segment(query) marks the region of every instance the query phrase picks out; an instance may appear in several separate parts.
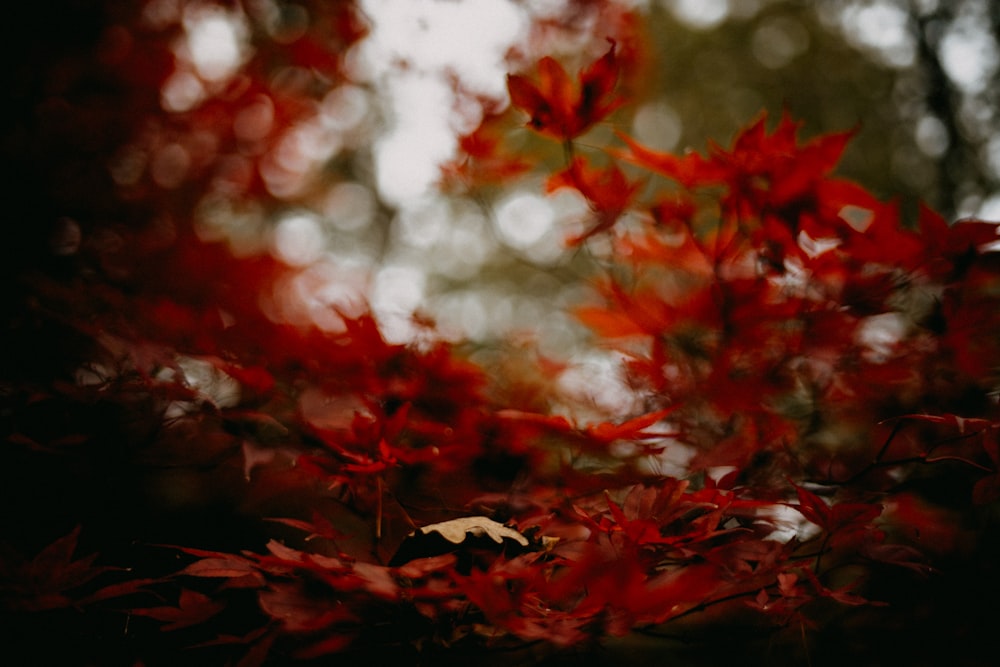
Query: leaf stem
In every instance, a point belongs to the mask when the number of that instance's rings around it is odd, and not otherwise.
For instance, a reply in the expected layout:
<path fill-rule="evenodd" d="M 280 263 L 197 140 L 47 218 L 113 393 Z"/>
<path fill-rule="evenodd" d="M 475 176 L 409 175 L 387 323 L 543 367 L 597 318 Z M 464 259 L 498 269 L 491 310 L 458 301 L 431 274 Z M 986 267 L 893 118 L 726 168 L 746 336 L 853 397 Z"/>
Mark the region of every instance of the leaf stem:
<path fill-rule="evenodd" d="M 572 140 L 568 139 L 563 142 L 563 154 L 566 165 L 566 167 L 570 167 L 572 165 L 575 158 L 575 148 Z"/>

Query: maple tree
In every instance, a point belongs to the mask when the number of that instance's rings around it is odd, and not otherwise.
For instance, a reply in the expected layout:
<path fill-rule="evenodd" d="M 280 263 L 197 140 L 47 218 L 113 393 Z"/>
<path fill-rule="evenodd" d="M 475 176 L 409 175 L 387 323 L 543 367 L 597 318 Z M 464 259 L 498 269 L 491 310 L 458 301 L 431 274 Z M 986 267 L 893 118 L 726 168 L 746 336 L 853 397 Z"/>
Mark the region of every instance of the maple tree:
<path fill-rule="evenodd" d="M 706 660 L 750 651 L 819 662 L 872 650 L 879 631 L 912 641 L 909 626 L 958 646 L 927 655 L 972 655 L 987 620 L 969 616 L 970 593 L 995 594 L 1000 425 L 1000 268 L 996 222 L 946 220 L 925 206 L 914 219 L 835 171 L 854 130 L 805 138 L 791 114 L 752 118 L 729 145 L 678 154 L 649 149 L 613 121 L 628 106 L 632 71 L 641 69 L 644 47 L 633 11 L 611 2 L 569 2 L 570 12 L 600 17 L 577 28 L 597 55 L 576 69 L 551 55 L 527 61 L 507 78 L 510 106 L 484 100 L 482 122 L 460 139 L 454 161 L 442 167 L 442 185 L 451 195 L 481 198 L 535 175 L 543 193 L 578 196 L 587 218 L 566 232 L 566 247 L 590 255 L 589 298 L 572 312 L 593 333 L 589 343 L 620 358 L 631 406 L 617 413 L 567 394 L 554 380 L 569 362 L 532 356 L 491 367 L 417 317 L 413 340 L 393 343 L 365 302 L 324 304 L 323 320 L 301 316 L 289 294 L 309 273 L 266 252 L 248 252 L 198 226 L 206 203 L 276 210 L 320 184 L 292 188 L 279 159 L 289 128 L 308 125 L 329 88 L 348 79 L 343 54 L 366 32 L 362 14 L 347 1 L 308 4 L 314 20 L 253 55 L 242 78 L 188 108 L 165 112 L 157 95 L 183 65 L 169 45 L 181 29 L 181 17 L 107 4 L 99 58 L 69 69 L 56 58 L 49 86 L 104 91 L 84 104 L 91 116 L 52 110 L 37 133 L 71 137 L 79 150 L 62 156 L 45 144 L 20 159 L 37 174 L 50 157 L 63 173 L 77 173 L 92 153 L 120 155 L 123 145 L 151 157 L 149 169 L 52 190 L 53 206 L 75 211 L 46 236 L 17 239 L 8 264 L 11 346 L 4 361 L 5 504 L 0 609 L 21 645 L 47 660 L 43 637 L 62 632 L 84 661 L 101 656 L 128 664 L 283 664 L 335 655 L 432 661 L 480 655 L 530 662 L 648 639 L 653 651 L 685 655 L 677 640 L 694 642 Z M 289 63 L 301 81 L 266 76 L 274 62 Z M 239 114 L 263 100 L 271 111 L 266 123 Z M 519 151 L 525 132 L 558 150 Z M 926 640 L 892 650 L 916 658 Z"/>

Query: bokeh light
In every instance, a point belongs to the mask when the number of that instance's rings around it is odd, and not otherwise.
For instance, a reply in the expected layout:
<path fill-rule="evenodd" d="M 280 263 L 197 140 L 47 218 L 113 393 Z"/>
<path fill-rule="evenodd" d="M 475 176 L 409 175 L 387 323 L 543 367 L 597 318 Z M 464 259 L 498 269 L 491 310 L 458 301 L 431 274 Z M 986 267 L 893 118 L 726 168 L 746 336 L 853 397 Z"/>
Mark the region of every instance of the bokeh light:
<path fill-rule="evenodd" d="M 487 106 L 496 114 L 507 108 L 506 74 L 537 59 L 527 26 L 565 16 L 568 0 L 521 2 L 510 0 L 367 0 L 361 4 L 370 33 L 339 56 L 345 77 L 325 78 L 320 67 L 261 59 L 261 38 L 289 48 L 302 43 L 315 27 L 316 13 L 310 6 L 264 2 L 224 8 L 208 4 L 155 0 L 143 10 L 147 25 L 178 28 L 172 46 L 176 64 L 159 89 L 162 108 L 190 125 L 189 133 L 158 126 L 125 146 L 107 164 L 113 180 L 124 189 L 157 188 L 180 195 L 191 183 L 206 179 L 211 185 L 196 209 L 195 228 L 202 240 L 225 241 L 238 256 L 269 252 L 289 266 L 337 265 L 360 274 L 378 319 L 402 341 L 417 330 L 405 323 L 418 312 L 437 320 L 451 339 L 497 340 L 535 316 L 536 305 L 560 301 L 591 259 L 602 254 L 601 240 L 591 241 L 592 255 L 569 252 L 564 241 L 595 224 L 583 198 L 567 190 L 544 195 L 542 184 L 529 179 L 489 198 L 471 198 L 439 192 L 440 166 L 456 155 L 457 135 L 477 127 Z M 814 3 L 749 0 L 648 0 L 624 3 L 648 17 L 650 30 L 660 34 L 657 72 L 644 82 L 633 106 L 596 131 L 609 138 L 618 123 L 651 148 L 664 151 L 702 150 L 708 137 L 725 138 L 764 108 L 788 108 L 807 119 L 810 129 L 831 131 L 859 125 L 858 147 L 844 162 L 863 181 L 883 179 L 885 193 L 902 188 L 940 203 L 952 196 L 957 215 L 993 214 L 1000 180 L 996 113 L 990 86 L 1000 67 L 1000 50 L 989 27 L 989 4 L 983 0 L 921 3 L 848 0 Z M 924 68 L 928 54 L 935 55 L 953 102 L 949 113 Z M 550 318 L 549 332 L 556 340 L 578 340 L 580 333 L 568 318 Z M 120 52 L 131 36 L 109 32 L 108 54 Z M 576 50 L 583 36 L 567 33 L 548 42 Z M 249 64 L 264 68 L 264 85 L 250 89 Z M 73 234 L 55 245 L 74 248 Z M 979 177 L 966 165 L 979 159 Z M 515 144 L 531 138 L 511 132 Z M 219 99 L 232 100 L 220 113 Z M 535 278 L 550 276 L 544 287 Z"/>

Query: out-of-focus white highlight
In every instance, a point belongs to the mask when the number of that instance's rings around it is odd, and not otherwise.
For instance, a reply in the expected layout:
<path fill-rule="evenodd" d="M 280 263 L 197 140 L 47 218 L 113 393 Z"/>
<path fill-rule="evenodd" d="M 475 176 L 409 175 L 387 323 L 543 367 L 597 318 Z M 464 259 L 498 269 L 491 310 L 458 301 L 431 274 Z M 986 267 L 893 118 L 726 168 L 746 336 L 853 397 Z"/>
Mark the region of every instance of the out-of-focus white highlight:
<path fill-rule="evenodd" d="M 377 81 L 390 105 L 391 130 L 377 142 L 375 149 L 376 176 L 380 193 L 388 203 L 400 205 L 426 194 L 437 182 L 439 164 L 451 156 L 456 146 L 455 128 L 470 123 L 455 112 L 454 89 L 447 76 L 453 76 L 469 91 L 497 99 L 504 99 L 506 68 L 503 61 L 504 52 L 523 34 L 526 24 L 524 13 L 510 0 L 466 0 L 456 3 L 437 0 L 365 0 L 362 8 L 373 20 L 373 30 L 360 48 L 371 77 Z"/>
<path fill-rule="evenodd" d="M 875 315 L 865 318 L 858 328 L 856 335 L 856 342 L 864 348 L 864 354 L 867 359 L 875 363 L 882 363 L 888 360 L 893 354 L 897 346 L 907 333 L 907 324 L 902 315 L 892 312 Z"/>
<path fill-rule="evenodd" d="M 317 221 L 313 216 L 302 213 L 296 213 L 283 218 L 278 223 L 274 232 L 273 243 L 275 255 L 286 263 L 295 266 L 306 266 L 319 258 L 325 249 L 326 239 Z"/>
<path fill-rule="evenodd" d="M 226 79 L 234 73 L 242 63 L 245 51 L 246 25 L 241 19 L 242 15 L 206 5 L 192 5 L 185 13 L 183 22 L 187 35 L 187 46 L 192 63 L 200 76 L 209 81 L 216 81 Z"/>
<path fill-rule="evenodd" d="M 560 376 L 558 382 L 559 387 L 569 395 L 575 397 L 580 404 L 592 404 L 599 413 L 614 414 L 618 415 L 636 413 L 640 410 L 640 399 L 627 384 L 623 375 L 623 358 L 619 353 L 594 350 L 582 353 L 574 357 L 572 363 Z"/>
<path fill-rule="evenodd" d="M 669 151 L 675 148 L 682 134 L 682 121 L 676 111 L 664 99 L 640 106 L 633 119 L 633 132 L 635 139 L 649 148 L 660 151 Z"/>
<path fill-rule="evenodd" d="M 939 49 L 942 65 L 951 80 L 966 93 L 972 94 L 981 93 L 1000 65 L 1000 54 L 995 41 L 987 31 L 989 23 L 985 16 L 978 16 L 979 12 L 968 11 L 953 22 L 943 36 Z"/>
<path fill-rule="evenodd" d="M 779 16 L 764 19 L 754 32 L 751 42 L 752 53 L 759 62 L 770 69 L 778 69 L 787 65 L 808 49 L 810 40 L 808 30 L 798 21 L 789 17 Z"/>
<path fill-rule="evenodd" d="M 185 28 L 174 48 L 177 59 L 177 70 L 164 82 L 161 92 L 161 104 L 167 112 L 184 112 L 199 105 L 208 93 L 207 85 L 221 85 L 236 73 L 249 55 L 248 30 L 243 13 L 197 3 L 193 3 L 184 8 L 181 24 Z M 151 16 L 157 12 L 146 11 L 146 21 L 156 22 L 163 21 L 169 24 L 171 12 L 161 7 L 160 16 Z M 167 5 L 161 2 L 152 5 Z"/>
<path fill-rule="evenodd" d="M 797 509 L 784 505 L 774 505 L 757 511 L 762 519 L 774 526 L 775 530 L 764 539 L 785 543 L 794 538 L 803 541 L 810 539 L 819 533 L 821 529 L 807 520 Z"/>
<path fill-rule="evenodd" d="M 908 25 L 908 13 L 894 3 L 883 0 L 876 0 L 875 2 L 849 6 L 838 15 L 844 37 L 854 45 L 867 51 L 889 65 L 895 67 L 905 67 L 911 65 L 916 55 L 916 44 Z"/>
<path fill-rule="evenodd" d="M 412 316 L 416 309 L 424 302 L 426 275 L 417 268 L 400 265 L 390 265 L 381 269 L 375 277 L 371 298 L 372 310 L 378 321 L 383 335 L 389 342 L 396 343 L 410 342 L 415 334 Z"/>
<path fill-rule="evenodd" d="M 537 194 L 526 192 L 516 192 L 499 203 L 496 210 L 496 222 L 497 230 L 502 240 L 512 248 L 525 250 L 543 238 L 553 227 L 555 216 L 551 203 Z"/>
<path fill-rule="evenodd" d="M 730 12 L 729 0 L 669 0 L 666 7 L 671 10 L 676 19 L 690 28 L 698 30 L 707 30 L 716 27 L 726 20 Z"/>

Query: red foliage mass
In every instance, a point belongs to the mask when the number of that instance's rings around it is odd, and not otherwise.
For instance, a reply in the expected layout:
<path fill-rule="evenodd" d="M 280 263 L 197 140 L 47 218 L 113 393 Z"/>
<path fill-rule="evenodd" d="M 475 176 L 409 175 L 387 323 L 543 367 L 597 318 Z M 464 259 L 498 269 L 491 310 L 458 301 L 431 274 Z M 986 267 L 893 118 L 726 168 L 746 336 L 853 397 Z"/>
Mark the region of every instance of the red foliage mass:
<path fill-rule="evenodd" d="M 590 301 L 574 310 L 602 348 L 616 350 L 641 409 L 584 424 L 548 407 L 560 366 L 541 364 L 540 380 L 492 377 L 455 346 L 429 336 L 409 344 L 389 343 L 368 308 L 330 307 L 336 328 L 276 316 L 276 288 L 301 272 L 267 255 L 240 255 L 195 233 L 195 205 L 219 183 L 208 176 L 224 156 L 245 153 L 229 122 L 234 111 L 264 96 L 281 124 L 307 117 L 316 102 L 308 87 L 277 90 L 264 74 L 271 59 L 285 60 L 317 81 L 343 79 L 343 50 L 365 33 L 353 2 L 309 4 L 318 17 L 291 44 L 257 49 L 240 89 L 222 91 L 192 111 L 166 117 L 144 98 L 169 75 L 166 33 L 151 42 L 107 32 L 96 67 L 167 128 L 151 142 L 215 135 L 216 152 L 173 194 L 154 180 L 103 185 L 98 194 L 60 193 L 83 210 L 85 244 L 66 261 L 11 261 L 14 354 L 45 352 L 44 363 L 4 360 L 3 425 L 12 460 L 5 478 L 7 507 L 36 506 L 11 519 L 0 564 L 0 611 L 27 629 L 41 613 L 72 626 L 71 613 L 135 617 L 134 662 L 165 651 L 220 651 L 241 665 L 315 659 L 335 653 L 382 651 L 400 657 L 458 647 L 588 646 L 604 638 L 691 628 L 766 627 L 806 631 L 859 606 L 867 615 L 907 606 L 901 591 L 967 566 L 989 586 L 996 586 L 995 564 L 974 554 L 988 541 L 1000 489 L 996 392 L 1000 365 L 1000 279 L 995 222 L 949 223 L 927 208 L 907 226 L 898 207 L 833 174 L 853 131 L 799 139 L 799 124 L 785 113 L 770 132 L 766 113 L 750 123 L 728 148 L 676 155 L 649 150 L 624 133 L 602 158 L 576 140 L 627 102 L 616 91 L 621 72 L 615 43 L 573 80 L 553 57 L 539 60 L 537 80 L 514 73 L 507 80 L 512 106 L 530 115 L 529 128 L 564 144 L 566 162 L 548 175 L 544 190 L 575 189 L 597 221 L 570 244 L 604 241 L 611 250 Z M 502 185 L 542 162 L 509 150 L 503 117 L 488 113 L 444 174 L 469 190 Z M 516 551 L 465 535 L 438 552 L 389 566 L 396 549 L 416 526 L 483 513 L 528 545 Z M 257 164 L 238 188 L 241 197 L 274 206 Z M 124 54 L 129 46 L 157 51 L 146 69 Z M 660 472 L 674 453 L 685 459 L 681 476 Z M 139 137 L 143 128 L 131 125 L 105 137 Z M 127 122 L 110 107 L 94 123 Z M 249 153 L 263 161 L 274 136 Z M 136 540 L 160 556 L 135 556 Z M 82 537 L 92 555 L 74 557 Z"/>

